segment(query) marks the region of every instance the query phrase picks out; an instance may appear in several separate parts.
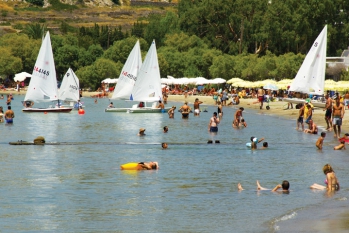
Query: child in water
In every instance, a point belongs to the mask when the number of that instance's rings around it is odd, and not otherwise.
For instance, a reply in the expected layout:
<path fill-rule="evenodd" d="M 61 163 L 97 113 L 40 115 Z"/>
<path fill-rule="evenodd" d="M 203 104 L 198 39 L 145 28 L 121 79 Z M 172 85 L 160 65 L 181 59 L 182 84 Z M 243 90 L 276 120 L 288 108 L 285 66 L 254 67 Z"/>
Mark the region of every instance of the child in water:
<path fill-rule="evenodd" d="M 318 139 L 316 143 L 316 147 L 321 150 L 323 146 L 323 142 L 326 136 L 326 133 L 324 132 L 322 132 L 320 137 Z"/>

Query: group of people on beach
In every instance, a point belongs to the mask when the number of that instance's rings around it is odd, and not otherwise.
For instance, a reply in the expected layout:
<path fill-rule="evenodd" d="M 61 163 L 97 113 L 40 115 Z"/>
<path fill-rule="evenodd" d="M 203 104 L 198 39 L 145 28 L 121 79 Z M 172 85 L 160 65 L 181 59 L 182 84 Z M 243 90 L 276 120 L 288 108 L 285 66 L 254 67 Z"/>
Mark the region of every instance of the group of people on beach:
<path fill-rule="evenodd" d="M 338 139 L 340 143 L 339 145 L 334 147 L 334 150 L 338 150 L 345 149 L 345 143 L 347 139 L 347 136 L 341 137 L 341 130 L 342 122 L 345 112 L 345 103 L 341 100 L 341 96 L 337 93 L 331 98 L 328 92 L 325 96 L 326 103 L 323 111 L 325 111 L 325 116 L 324 118 L 327 126 L 326 131 L 330 131 L 334 130 L 334 138 Z M 315 123 L 312 118 L 313 114 L 314 107 L 311 102 L 309 98 L 304 104 L 300 104 L 299 109 L 297 121 L 297 131 L 301 127 L 304 133 L 314 134 L 318 134 L 319 130 L 318 126 Z M 322 149 L 323 145 L 324 138 L 326 137 L 326 133 L 322 132 L 315 145 L 318 149 Z M 306 130 L 304 126 L 304 122 L 309 125 Z M 349 99 L 349 93 L 348 96 Z"/>

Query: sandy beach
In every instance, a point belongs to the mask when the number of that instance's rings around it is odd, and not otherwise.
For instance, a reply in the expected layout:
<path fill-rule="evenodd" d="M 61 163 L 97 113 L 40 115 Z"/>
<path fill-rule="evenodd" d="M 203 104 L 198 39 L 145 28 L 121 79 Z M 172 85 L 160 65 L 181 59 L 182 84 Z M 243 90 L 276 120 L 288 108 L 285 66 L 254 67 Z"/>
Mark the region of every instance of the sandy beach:
<path fill-rule="evenodd" d="M 293 109 L 287 109 L 287 102 L 282 101 L 278 101 L 270 102 L 269 105 L 270 109 L 266 111 L 265 107 L 269 104 L 264 102 L 264 107 L 261 111 L 259 108 L 259 103 L 254 104 L 258 99 L 240 99 L 240 104 L 233 106 L 225 106 L 228 107 L 238 107 L 236 106 L 244 107 L 246 110 L 251 109 L 258 111 L 260 113 L 268 115 L 276 115 L 282 117 L 286 119 L 294 119 L 295 123 L 295 130 L 296 128 L 296 120 L 298 116 L 299 109 L 295 109 L 295 104 Z M 171 95 L 168 97 L 168 101 L 180 102 L 184 103 L 186 100 L 190 104 L 194 103 L 195 99 L 199 97 L 199 100 L 203 102 L 203 105 L 214 105 L 214 99 L 210 96 L 189 96 L 186 98 L 182 95 Z M 313 115 L 313 119 L 316 124 L 322 128 L 326 128 L 326 123 L 324 119 L 325 111 L 321 108 L 315 108 Z M 349 132 L 349 115 L 345 113 L 342 126 L 342 134 L 348 132 Z"/>

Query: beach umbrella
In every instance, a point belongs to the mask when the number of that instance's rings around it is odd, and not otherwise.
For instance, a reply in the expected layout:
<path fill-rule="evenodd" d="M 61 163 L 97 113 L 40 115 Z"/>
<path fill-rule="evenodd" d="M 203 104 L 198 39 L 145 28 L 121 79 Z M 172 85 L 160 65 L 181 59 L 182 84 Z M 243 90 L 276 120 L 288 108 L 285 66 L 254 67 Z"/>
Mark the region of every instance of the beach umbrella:
<path fill-rule="evenodd" d="M 15 74 L 14 81 L 21 81 L 19 82 L 23 81 L 28 77 L 32 77 L 32 75 L 26 72 L 20 72 L 22 73 Z"/>
<path fill-rule="evenodd" d="M 168 84 L 169 80 L 168 78 L 161 78 L 161 83 L 164 84 Z"/>
<path fill-rule="evenodd" d="M 211 81 L 206 79 L 207 78 L 201 77 L 197 77 L 196 79 L 195 77 L 195 81 L 196 83 L 194 84 L 199 85 L 207 84 Z"/>
<path fill-rule="evenodd" d="M 339 91 L 349 91 L 349 81 L 338 81 L 336 89 Z"/>
<path fill-rule="evenodd" d="M 279 81 L 278 80 L 277 84 L 280 89 L 287 89 L 288 85 L 289 87 L 293 81 L 292 79 L 284 79 Z"/>
<path fill-rule="evenodd" d="M 222 78 L 216 78 L 212 80 L 211 81 L 212 84 L 217 84 L 226 83 L 226 80 Z"/>
<path fill-rule="evenodd" d="M 230 79 L 226 82 L 229 84 L 233 84 L 237 82 L 240 82 L 245 81 L 243 79 L 239 78 L 234 78 Z"/>
<path fill-rule="evenodd" d="M 115 79 L 108 78 L 103 80 L 102 79 L 101 83 L 106 83 L 110 84 L 113 83 L 117 83 L 118 79 L 115 78 Z"/>
<path fill-rule="evenodd" d="M 279 87 L 275 84 L 270 83 L 265 85 L 264 84 L 263 89 L 274 90 L 279 90 Z"/>

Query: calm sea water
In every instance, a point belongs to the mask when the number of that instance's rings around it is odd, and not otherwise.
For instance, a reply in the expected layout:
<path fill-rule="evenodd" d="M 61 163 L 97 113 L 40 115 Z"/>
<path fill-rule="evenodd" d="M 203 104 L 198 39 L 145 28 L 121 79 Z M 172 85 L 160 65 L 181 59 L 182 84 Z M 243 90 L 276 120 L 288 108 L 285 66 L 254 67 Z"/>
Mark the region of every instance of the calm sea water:
<path fill-rule="evenodd" d="M 223 118 L 216 136 L 209 135 L 207 128 L 209 119 L 216 108 L 212 106 L 201 106 L 209 112 L 202 112 L 199 118 L 191 115 L 188 120 L 183 120 L 177 112 L 174 119 L 168 119 L 168 114 L 145 114 L 105 113 L 104 109 L 109 103 L 108 99 L 99 99 L 96 105 L 91 98 L 83 98 L 86 115 L 79 115 L 76 111 L 66 114 L 21 113 L 23 96 L 15 96 L 12 105 L 16 115 L 13 125 L 1 124 L 0 200 L 0 227 L 2 232 L 276 232 L 285 232 L 282 223 L 291 220 L 311 208 L 315 220 L 322 210 L 321 205 L 347 205 L 349 181 L 345 179 L 349 174 L 349 159 L 347 151 L 332 151 L 335 142 L 330 132 L 325 140 L 325 148 L 322 152 L 315 149 L 316 136 L 295 131 L 295 122 L 246 110 L 244 115 L 249 127 L 240 130 L 232 129 L 231 124 L 235 108 L 225 108 Z M 323 183 L 325 177 L 322 172 L 322 165 L 329 163 L 334 167 L 343 189 L 329 197 L 323 192 L 310 191 L 309 186 L 314 182 Z M 160 170 L 133 172 L 119 170 L 121 164 L 140 161 L 159 161 Z M 7 142 L 21 140 L 31 141 L 38 136 L 44 136 L 47 142 L 69 142 L 73 145 L 11 146 Z M 256 192 L 256 179 L 265 187 L 272 188 L 286 179 L 290 182 L 292 191 L 288 194 L 272 193 L 268 191 Z M 244 146 L 251 136 L 264 137 L 269 144 L 270 149 L 251 151 Z M 139 127 L 146 127 L 146 137 L 137 137 Z M 168 142 L 168 150 L 161 150 L 160 142 Z M 221 144 L 207 144 L 208 139 L 220 140 Z M 241 192 L 237 191 L 238 181 L 246 189 Z M 161 130 L 167 124 L 170 133 L 164 134 Z M 125 105 L 124 102 L 114 101 L 114 105 Z M 0 105 L 6 107 L 5 100 L 1 100 Z M 179 107 L 181 103 L 169 103 Z"/>

